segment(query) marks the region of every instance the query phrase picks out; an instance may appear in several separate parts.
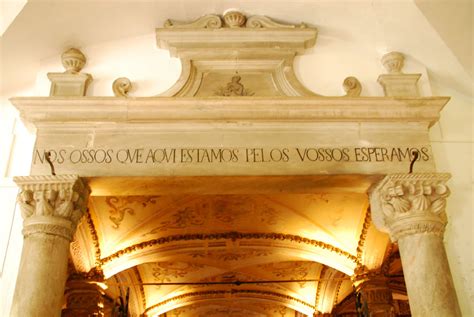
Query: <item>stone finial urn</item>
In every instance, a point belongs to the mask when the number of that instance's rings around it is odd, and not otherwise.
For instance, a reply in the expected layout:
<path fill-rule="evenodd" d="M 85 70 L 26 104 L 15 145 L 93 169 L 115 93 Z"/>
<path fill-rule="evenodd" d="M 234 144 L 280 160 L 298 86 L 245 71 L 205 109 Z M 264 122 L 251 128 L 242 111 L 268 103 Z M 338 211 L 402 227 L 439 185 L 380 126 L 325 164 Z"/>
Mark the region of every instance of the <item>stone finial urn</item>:
<path fill-rule="evenodd" d="M 61 55 L 63 67 L 67 70 L 64 72 L 69 73 L 79 73 L 82 69 L 84 66 L 86 61 L 86 57 L 84 55 L 80 50 L 74 48 L 70 48 Z"/>
<path fill-rule="evenodd" d="M 384 66 L 389 74 L 400 74 L 402 73 L 402 69 L 404 65 L 404 56 L 402 53 L 398 52 L 391 52 L 389 53 L 388 53 L 383 56 L 381 61 Z"/>

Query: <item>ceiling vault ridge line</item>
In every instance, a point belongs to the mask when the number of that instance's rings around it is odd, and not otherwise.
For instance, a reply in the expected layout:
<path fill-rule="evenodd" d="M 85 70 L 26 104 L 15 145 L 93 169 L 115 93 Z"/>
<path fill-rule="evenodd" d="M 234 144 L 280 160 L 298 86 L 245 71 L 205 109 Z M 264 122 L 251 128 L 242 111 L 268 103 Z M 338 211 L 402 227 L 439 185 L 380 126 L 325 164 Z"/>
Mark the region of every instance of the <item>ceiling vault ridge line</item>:
<path fill-rule="evenodd" d="M 315 301 L 315 307 L 318 307 L 319 303 L 321 289 L 322 283 L 318 283 L 316 292 Z M 327 266 L 323 266 L 320 272 L 319 278 L 322 279 L 326 272 L 328 268 Z"/>
<path fill-rule="evenodd" d="M 150 286 L 154 286 L 161 285 L 159 286 L 174 285 L 234 285 L 238 286 L 242 284 L 260 284 L 283 283 L 289 283 L 312 282 L 323 282 L 338 281 L 353 280 L 348 276 L 344 277 L 323 278 L 313 279 L 300 279 L 278 280 L 256 280 L 246 281 L 242 280 L 219 282 L 204 282 L 206 281 L 198 282 L 148 282 L 130 283 L 107 283 L 108 286 L 115 285 L 127 285 L 132 286 L 137 285 Z"/>
<path fill-rule="evenodd" d="M 253 232 L 249 233 L 245 232 L 228 232 L 203 234 L 199 233 L 193 234 L 181 234 L 168 236 L 154 239 L 142 242 L 129 246 L 101 259 L 100 262 L 103 265 L 130 253 L 150 247 L 179 241 L 200 240 L 217 240 L 230 239 L 232 240 L 257 239 L 278 240 L 302 243 L 323 249 L 345 257 L 356 264 L 358 259 L 352 254 L 328 243 L 292 234 L 278 233 Z"/>
<path fill-rule="evenodd" d="M 90 212 L 89 208 L 87 208 L 86 216 L 86 220 L 90 233 L 92 237 L 92 242 L 94 247 L 95 263 L 96 267 L 101 268 L 102 264 L 101 257 L 101 252 L 99 240 L 97 232 Z"/>
<path fill-rule="evenodd" d="M 171 302 L 181 300 L 185 298 L 201 296 L 212 295 L 222 295 L 245 294 L 251 294 L 272 296 L 287 299 L 293 301 L 317 311 L 316 307 L 302 300 L 289 295 L 279 293 L 270 291 L 259 290 L 251 289 L 233 289 L 229 290 L 212 290 L 193 292 L 186 293 L 175 296 L 162 301 L 147 308 L 144 312 L 145 315 L 152 310 L 165 305 Z"/>
<path fill-rule="evenodd" d="M 336 288 L 335 294 L 333 302 L 333 306 L 334 308 L 337 304 L 338 299 L 341 286 L 343 282 L 343 280 L 342 279 L 338 279 L 337 283 Z"/>
<path fill-rule="evenodd" d="M 357 248 L 356 261 L 358 266 L 362 266 L 362 258 L 365 242 L 367 235 L 371 222 L 371 212 L 370 205 L 367 209 L 364 220 L 361 232 L 359 239 Z"/>
<path fill-rule="evenodd" d="M 141 296 L 142 298 L 143 309 L 146 309 L 147 305 L 146 300 L 146 298 L 143 286 L 144 284 L 137 266 L 134 267 L 134 272 L 137 278 Z"/>

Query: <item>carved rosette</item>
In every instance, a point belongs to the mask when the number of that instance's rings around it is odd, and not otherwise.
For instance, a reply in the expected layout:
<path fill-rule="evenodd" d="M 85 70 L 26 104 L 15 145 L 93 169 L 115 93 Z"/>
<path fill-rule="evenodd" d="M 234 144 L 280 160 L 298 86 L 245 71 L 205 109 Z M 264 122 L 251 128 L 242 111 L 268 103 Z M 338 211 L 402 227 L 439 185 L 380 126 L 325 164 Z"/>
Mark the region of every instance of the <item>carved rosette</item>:
<path fill-rule="evenodd" d="M 446 200 L 450 192 L 445 183 L 450 178 L 450 174 L 397 174 L 386 176 L 378 185 L 372 193 L 374 195 L 383 214 L 381 215 L 393 241 L 395 241 L 407 235 L 426 233 L 443 236 L 445 226 L 447 221 L 445 212 Z"/>
<path fill-rule="evenodd" d="M 43 233 L 60 236 L 71 241 L 80 218 L 85 214 L 87 207 L 87 202 L 90 191 L 87 185 L 77 175 L 60 175 L 58 176 L 35 176 L 15 177 L 14 180 L 21 189 L 17 199 L 24 222 L 24 226 L 23 233 L 25 238 L 32 234 Z"/>

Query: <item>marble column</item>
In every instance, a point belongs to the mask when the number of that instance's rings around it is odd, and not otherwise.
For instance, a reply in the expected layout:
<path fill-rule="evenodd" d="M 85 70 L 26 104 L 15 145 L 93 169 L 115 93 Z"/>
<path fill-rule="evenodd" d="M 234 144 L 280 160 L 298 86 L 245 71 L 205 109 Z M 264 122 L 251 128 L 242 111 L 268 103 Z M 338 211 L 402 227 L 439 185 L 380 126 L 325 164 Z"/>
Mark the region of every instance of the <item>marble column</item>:
<path fill-rule="evenodd" d="M 65 284 L 67 276 L 67 262 L 70 244 L 79 220 L 86 211 L 89 192 L 87 185 L 76 175 L 61 175 L 59 176 L 30 176 L 13 178 L 21 190 L 18 197 L 18 201 L 24 221 L 23 226 L 24 241 L 18 276 L 13 301 L 11 316 L 20 317 L 60 316 Z"/>
<path fill-rule="evenodd" d="M 398 242 L 404 273 L 412 316 L 417 317 L 431 316 L 436 317 L 455 317 L 461 315 L 443 242 L 444 229 L 447 222 L 445 210 L 449 190 L 445 183 L 451 177 L 447 174 L 430 173 L 432 174 L 398 174 L 386 176 L 370 193 L 373 220 L 376 226 L 381 230 L 389 233 L 392 240 Z"/>
<path fill-rule="evenodd" d="M 354 283 L 358 296 L 360 296 L 360 303 L 362 304 L 361 311 L 362 312 L 368 313 L 368 316 L 375 317 L 395 317 L 393 303 L 392 292 L 388 286 L 386 278 L 380 274 L 376 275 L 377 274 L 366 273 L 354 277 Z"/>

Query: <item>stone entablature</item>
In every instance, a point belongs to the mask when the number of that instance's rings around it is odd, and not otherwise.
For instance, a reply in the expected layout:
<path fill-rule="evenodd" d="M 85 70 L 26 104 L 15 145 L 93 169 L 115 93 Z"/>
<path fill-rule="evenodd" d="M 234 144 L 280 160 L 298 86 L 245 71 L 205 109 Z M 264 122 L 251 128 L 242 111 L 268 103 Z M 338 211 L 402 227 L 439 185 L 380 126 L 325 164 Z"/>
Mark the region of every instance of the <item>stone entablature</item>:
<path fill-rule="evenodd" d="M 186 176 L 207 175 L 293 175 L 329 173 L 343 174 L 350 173 L 377 174 L 407 172 L 415 150 L 421 155 L 415 165 L 416 172 L 435 172 L 435 167 L 427 128 L 435 122 L 448 99 L 443 97 L 419 98 L 387 98 L 381 97 L 335 98 L 303 97 L 257 98 L 249 97 L 195 98 L 118 98 L 106 97 L 70 98 L 15 98 L 11 100 L 20 111 L 24 120 L 35 125 L 38 130 L 31 174 L 50 174 L 50 168 L 44 157 L 44 151 L 52 151 L 51 159 L 58 173 L 80 173 L 84 176 L 122 175 L 137 176 L 179 175 Z"/>
<path fill-rule="evenodd" d="M 122 176 L 268 175 L 371 174 L 404 173 L 418 152 L 415 172 L 436 172 L 427 130 L 439 119 L 440 112 L 450 98 L 444 97 L 419 98 L 416 93 L 400 89 L 398 79 L 412 75 L 402 73 L 404 54 L 397 52 L 386 54 L 382 60 L 388 71 L 385 89 L 387 97 L 360 97 L 362 87 L 355 77 L 350 76 L 343 81 L 344 97 L 324 97 L 308 90 L 297 80 L 293 67 L 294 58 L 315 44 L 318 29 L 304 25 L 286 25 L 262 16 L 249 16 L 233 11 L 222 15 L 208 15 L 188 23 L 168 22 L 156 31 L 157 44 L 182 60 L 182 73 L 176 84 L 163 94 L 153 97 L 129 97 L 134 82 L 122 76 L 111 84 L 115 97 L 80 97 L 76 92 L 62 97 L 54 92 L 50 98 L 13 98 L 12 102 L 20 111 L 23 120 L 38 129 L 31 174 L 48 174 L 50 170 L 45 155 L 51 151 L 51 159 L 59 174 L 78 173 L 84 176 L 110 176 L 119 171 Z M 86 59 L 79 50 L 68 50 L 62 58 L 68 75 L 77 77 Z M 416 82 L 409 88 L 416 90 Z"/>

